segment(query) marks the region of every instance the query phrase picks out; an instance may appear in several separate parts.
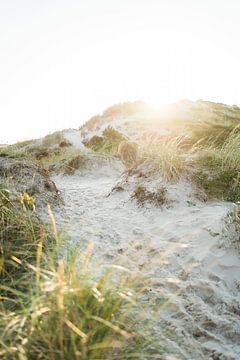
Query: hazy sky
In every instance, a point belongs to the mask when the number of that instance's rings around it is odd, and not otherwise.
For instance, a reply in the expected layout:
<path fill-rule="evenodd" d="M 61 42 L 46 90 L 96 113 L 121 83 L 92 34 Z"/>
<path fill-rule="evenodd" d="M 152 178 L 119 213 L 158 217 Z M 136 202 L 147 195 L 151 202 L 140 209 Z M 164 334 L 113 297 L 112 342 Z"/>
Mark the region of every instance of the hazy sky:
<path fill-rule="evenodd" d="M 77 127 L 91 116 L 118 102 L 141 99 L 157 106 L 183 98 L 196 99 L 201 98 L 233 104 L 240 104 L 240 0 L 4 0 L 0 0 L 0 143 L 40 136 L 56 129 Z"/>

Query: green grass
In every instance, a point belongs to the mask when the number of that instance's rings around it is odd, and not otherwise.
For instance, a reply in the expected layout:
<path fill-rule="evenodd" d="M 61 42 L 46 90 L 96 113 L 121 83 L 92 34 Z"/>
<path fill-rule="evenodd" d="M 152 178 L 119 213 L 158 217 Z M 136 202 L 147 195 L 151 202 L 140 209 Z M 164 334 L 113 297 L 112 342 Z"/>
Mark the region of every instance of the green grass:
<path fill-rule="evenodd" d="M 11 145 L 1 148 L 0 149 L 0 157 L 18 158 L 25 158 L 26 156 L 26 155 L 25 151 L 17 147 L 19 146 L 16 145 Z"/>
<path fill-rule="evenodd" d="M 116 282 L 114 286 L 110 278 L 112 271 L 108 270 L 94 283 L 89 276 L 88 270 L 83 267 L 76 271 L 77 267 L 73 261 L 65 266 L 60 260 L 55 267 L 41 269 L 39 285 L 31 290 L 29 304 L 19 311 L 11 312 L 5 311 L 0 321 L 0 327 L 6 325 L 0 340 L 3 345 L 2 358 L 17 358 L 19 352 L 23 353 L 26 359 L 95 359 L 122 359 L 136 358 L 130 354 L 136 352 L 144 352 L 140 342 L 140 337 L 143 344 L 148 342 L 141 333 L 136 333 L 136 326 L 131 319 L 131 313 L 136 305 L 137 294 L 129 295 L 129 288 L 132 284 L 132 280 L 127 276 L 114 272 Z M 12 322 L 12 326 L 7 325 Z"/>
<path fill-rule="evenodd" d="M 226 139 L 221 148 L 221 152 L 220 152 L 222 159 L 222 166 L 224 169 L 240 171 L 240 153 L 239 149 L 240 143 L 240 126 L 234 128 Z"/>
<path fill-rule="evenodd" d="M 58 148 L 54 149 L 46 154 L 47 155 L 43 157 L 38 161 L 44 166 L 50 166 L 55 164 L 60 163 L 63 161 L 68 161 L 75 157 L 79 155 L 81 155 L 81 151 L 78 149 L 73 148 L 69 147 L 66 147 L 62 148 Z"/>
<path fill-rule="evenodd" d="M 34 142 L 34 140 L 25 140 L 27 141 L 18 142 L 14 144 L 6 146 L 2 148 L 0 148 L 0 157 L 21 158 L 26 158 L 27 156 L 27 148 L 28 146 L 33 144 Z"/>
<path fill-rule="evenodd" d="M 82 153 L 79 149 L 69 148 L 61 148 L 56 152 L 52 154 L 49 154 L 49 156 L 45 157 L 40 160 L 40 164 L 46 168 L 50 171 L 52 171 L 69 175 L 74 174 L 75 170 L 85 168 L 87 161 L 86 157 Z"/>
<path fill-rule="evenodd" d="M 207 147 L 204 149 L 199 150 L 193 160 L 192 177 L 194 182 L 199 186 L 204 189 L 208 197 L 212 198 L 213 197 L 234 202 L 240 201 L 240 156 L 239 152 L 240 134 L 234 129 L 227 138 L 221 147 Z"/>
<path fill-rule="evenodd" d="M 30 209 L 32 205 L 21 205 L 19 199 L 11 199 L 11 195 L 8 190 L 1 184 L 0 195 L 0 270 L 1 286 L 8 286 L 10 293 L 12 288 L 16 290 L 25 286 L 26 263 L 31 264 L 35 263 L 37 250 L 39 245 L 50 248 L 50 244 L 52 243 L 52 238 L 47 229 L 40 221 L 36 214 Z M 17 263 L 17 259 L 21 259 L 22 266 Z"/>
<path fill-rule="evenodd" d="M 0 157 L 5 157 L 17 159 L 21 160 L 26 159 L 37 163 L 43 167 L 47 170 L 61 172 L 68 174 L 72 174 L 76 169 L 84 167 L 86 164 L 86 159 L 80 150 L 70 146 L 59 147 L 59 146 L 52 147 L 48 147 L 41 145 L 32 145 L 30 149 L 24 147 L 28 144 L 24 143 L 19 147 L 19 143 L 0 149 Z"/>
<path fill-rule="evenodd" d="M 217 147 L 222 146 L 233 130 L 235 125 L 229 122 L 223 122 L 219 123 L 215 121 L 197 121 L 194 123 L 193 121 L 186 124 L 187 128 L 191 129 L 191 143 L 193 144 L 199 141 L 202 147 L 213 145 Z"/>
<path fill-rule="evenodd" d="M 92 248 L 91 244 L 81 255 L 81 262 L 77 251 L 73 251 L 74 255 L 68 254 L 63 258 L 59 256 L 60 236 L 57 231 L 54 219 L 50 209 L 49 213 L 51 221 L 52 229 L 42 223 L 27 205 L 22 206 L 17 199 L 12 199 L 7 189 L 1 189 L 0 196 L 1 241 L 0 296 L 0 357 L 4 360 L 34 360 L 39 359 L 43 360 L 106 359 L 133 359 L 156 354 L 156 349 L 149 335 L 151 323 L 143 325 L 141 318 L 137 315 L 144 311 L 141 304 L 141 300 L 149 283 L 144 277 L 119 265 L 95 266 L 91 264 Z M 158 352 L 161 346 L 157 344 Z"/>
<path fill-rule="evenodd" d="M 205 138 L 196 138 L 197 142 L 191 145 L 191 139 L 179 136 L 170 138 L 155 139 L 149 140 L 145 139 L 140 145 L 140 158 L 143 160 L 141 166 L 149 168 L 156 176 L 159 175 L 167 182 L 172 182 L 177 181 L 182 177 L 193 182 L 200 189 L 204 191 L 208 199 L 216 198 L 222 200 L 235 202 L 240 201 L 240 150 L 239 152 L 240 136 L 239 127 L 236 127 L 230 131 L 225 132 L 221 139 L 216 137 L 213 133 L 209 132 L 209 139 L 216 139 L 209 145 Z"/>
<path fill-rule="evenodd" d="M 118 131 L 109 126 L 103 131 L 102 136 L 94 136 L 90 139 L 84 141 L 84 145 L 87 147 L 92 149 L 93 151 L 98 152 L 103 154 L 116 155 L 119 144 L 124 140 L 126 140 L 126 137 Z"/>

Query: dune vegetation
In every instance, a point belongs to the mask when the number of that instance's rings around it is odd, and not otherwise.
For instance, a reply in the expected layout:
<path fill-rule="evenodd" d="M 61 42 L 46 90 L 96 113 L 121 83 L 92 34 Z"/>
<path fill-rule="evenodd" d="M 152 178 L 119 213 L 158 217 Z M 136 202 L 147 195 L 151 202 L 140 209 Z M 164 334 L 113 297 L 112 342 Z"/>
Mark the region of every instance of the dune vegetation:
<path fill-rule="evenodd" d="M 141 307 L 141 299 L 144 295 L 145 287 L 150 283 L 143 276 L 120 266 L 117 263 L 102 269 L 101 274 L 96 275 L 94 268 L 88 265 L 92 251 L 91 244 L 86 248 L 80 264 L 78 260 L 79 250 L 70 253 L 64 258 L 59 255 L 59 250 L 62 245 L 62 237 L 57 231 L 53 215 L 49 207 L 49 213 L 52 223 L 51 227 L 44 225 L 34 210 L 35 199 L 26 194 L 18 199 L 14 199 L 7 189 L 2 187 L 0 193 L 1 228 L 0 239 L 0 277 L 1 281 L 0 316 L 0 355 L 2 359 L 116 359 L 135 359 L 138 353 L 151 355 L 154 351 L 150 338 L 141 331 L 141 319 L 135 318 L 134 322 L 131 316 L 137 307 Z"/>
<path fill-rule="evenodd" d="M 110 265 L 96 264 L 97 272 L 91 260 L 92 250 L 91 244 L 80 253 L 79 248 L 61 252 L 64 245 L 64 234 L 58 232 L 50 206 L 48 208 L 50 223 L 46 224 L 38 215 L 38 203 L 34 192 L 23 190 L 16 195 L 8 186 L 7 173 L 0 187 L 0 357 L 5 360 L 66 359 L 140 359 L 161 358 L 161 344 L 155 345 L 151 322 L 138 315 L 145 312 L 145 290 L 152 281 L 138 272 L 121 266 L 117 259 Z M 172 115 L 165 120 L 149 113 L 147 109 L 142 103 L 114 106 L 106 110 L 103 114 L 92 118 L 81 128 L 81 132 L 90 131 L 87 137 L 81 140 L 84 149 L 76 148 L 64 137 L 64 133 L 59 131 L 49 135 L 42 139 L 23 142 L 8 146 L 0 149 L 0 158 L 35 164 L 41 168 L 46 176 L 57 174 L 72 175 L 76 170 L 85 168 L 91 155 L 97 154 L 121 160 L 125 167 L 126 180 L 132 173 L 139 179 L 161 178 L 162 184 L 155 192 L 139 182 L 133 189 L 130 199 L 134 199 L 141 208 L 147 203 L 160 208 L 168 204 L 168 184 L 177 184 L 182 178 L 194 187 L 196 193 L 204 193 L 206 201 L 215 199 L 238 203 L 240 199 L 240 141 L 239 108 L 230 108 L 226 114 L 226 107 L 221 104 L 199 102 L 195 108 L 185 114 L 180 112 L 178 117 Z M 118 116 L 139 116 L 142 110 L 144 116 L 140 122 L 141 130 L 136 128 L 133 139 L 128 133 L 128 126 L 114 128 L 109 121 Z M 228 221 L 239 235 L 240 224 L 239 203 L 230 215 Z M 169 135 L 158 135 L 157 129 L 166 126 Z M 155 124 L 156 130 L 142 129 L 144 122 L 147 126 Z M 96 134 L 96 127 L 100 128 L 100 124 L 104 124 L 103 129 Z M 151 308 L 151 312 L 160 310 L 158 306 Z M 50 182 L 43 179 L 44 186 Z M 124 190 L 120 185 L 116 189 Z"/>
<path fill-rule="evenodd" d="M 51 173 L 54 172 L 61 172 L 65 174 L 71 174 L 77 169 L 85 166 L 86 160 L 84 154 L 80 150 L 73 147 L 71 143 L 64 138 L 61 132 L 57 132 L 46 136 L 41 142 L 34 140 L 18 143 L 0 149 L 0 157 L 10 158 L 22 160 L 28 160 L 38 164 L 45 169 Z"/>
<path fill-rule="evenodd" d="M 95 135 L 93 137 L 87 140 L 84 140 L 84 145 L 89 148 L 96 152 L 103 153 L 103 154 L 116 155 L 118 146 L 122 141 L 126 140 L 126 137 L 121 133 L 110 126 L 103 130 L 102 135 L 103 136 L 99 136 Z"/>
<path fill-rule="evenodd" d="M 144 102 L 125 103 L 112 106 L 101 115 L 95 116 L 81 126 L 81 132 L 98 130 L 98 135 L 89 136 L 82 141 L 85 147 L 96 153 L 120 158 L 128 168 L 135 167 L 146 168 L 156 175 L 160 176 L 167 182 L 175 182 L 184 177 L 193 183 L 196 187 L 205 192 L 208 198 L 217 198 L 229 201 L 238 201 L 240 194 L 239 185 L 240 157 L 239 153 L 240 133 L 240 109 L 236 106 L 229 106 L 200 100 L 194 103 L 185 101 L 171 105 L 170 109 L 164 115 L 151 112 Z M 71 146 L 71 143 L 64 138 L 63 132 L 58 131 L 43 138 L 41 142 L 29 141 L 19 143 L 0 149 L 0 156 L 11 157 L 20 159 L 25 158 L 38 162 L 48 170 L 67 174 L 85 166 L 87 162 L 84 152 Z M 123 126 L 117 129 L 112 126 L 112 119 L 133 116 L 135 120 L 143 116 L 138 124 L 134 119 L 135 138 L 133 143 L 128 133 L 128 127 Z M 164 126 L 169 132 L 168 136 L 158 135 L 157 131 L 146 131 L 149 124 L 157 129 Z M 124 147 L 124 154 L 119 154 L 119 149 L 124 141 L 130 145 Z M 123 124 L 129 123 L 124 120 Z"/>

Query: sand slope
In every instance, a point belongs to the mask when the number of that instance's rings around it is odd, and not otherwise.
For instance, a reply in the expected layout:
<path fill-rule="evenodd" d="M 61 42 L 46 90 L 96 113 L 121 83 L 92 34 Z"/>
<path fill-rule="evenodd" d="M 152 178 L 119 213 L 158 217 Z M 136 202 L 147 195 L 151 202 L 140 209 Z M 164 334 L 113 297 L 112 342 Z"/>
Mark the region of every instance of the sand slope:
<path fill-rule="evenodd" d="M 232 205 L 221 202 L 211 202 L 205 203 L 194 199 L 190 186 L 185 183 L 173 185 L 168 189 L 172 202 L 170 207 L 157 208 L 149 204 L 141 208 L 131 199 L 131 182 L 125 191 L 111 193 L 111 189 L 118 182 L 124 169 L 118 160 L 111 160 L 109 164 L 91 171 L 77 172 L 72 176 L 55 176 L 53 179 L 65 198 L 65 205 L 55 211 L 56 221 L 70 233 L 71 239 L 69 246 L 84 246 L 91 241 L 94 243 L 94 256 L 108 262 L 120 257 L 123 264 L 133 269 L 137 269 L 149 275 L 154 282 L 146 295 L 148 304 L 166 296 L 169 300 L 165 306 L 159 308 L 158 318 L 152 319 L 154 325 L 153 329 L 159 338 L 159 344 L 164 344 L 173 357 L 162 357 L 168 359 L 221 359 L 236 360 L 240 358 L 240 257 L 235 249 L 223 237 L 224 217 Z M 151 313 L 146 314 L 150 321 Z"/>

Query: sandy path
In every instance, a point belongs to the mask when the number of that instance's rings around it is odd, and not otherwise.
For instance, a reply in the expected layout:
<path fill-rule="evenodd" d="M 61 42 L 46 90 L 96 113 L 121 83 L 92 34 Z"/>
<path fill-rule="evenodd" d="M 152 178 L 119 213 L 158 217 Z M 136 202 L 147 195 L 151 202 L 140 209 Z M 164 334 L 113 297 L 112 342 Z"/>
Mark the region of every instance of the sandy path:
<path fill-rule="evenodd" d="M 94 241 L 94 254 L 108 262 L 120 255 L 129 267 L 136 267 L 152 277 L 157 284 L 149 291 L 149 297 L 161 293 L 171 298 L 168 306 L 159 310 L 159 319 L 155 319 L 155 327 L 159 334 L 159 341 L 165 341 L 167 347 L 176 355 L 175 359 L 219 359 L 223 360 L 240 359 L 240 258 L 235 249 L 220 245 L 222 236 L 223 219 L 229 207 L 221 202 L 189 204 L 184 200 L 168 209 L 161 209 L 152 207 L 140 208 L 129 198 L 129 192 L 115 193 L 108 197 L 107 196 L 120 175 L 120 171 L 112 171 L 108 169 L 102 171 L 68 176 L 57 176 L 53 179 L 63 194 L 66 205 L 56 215 L 57 221 L 70 233 L 72 244 L 79 245 Z"/>

